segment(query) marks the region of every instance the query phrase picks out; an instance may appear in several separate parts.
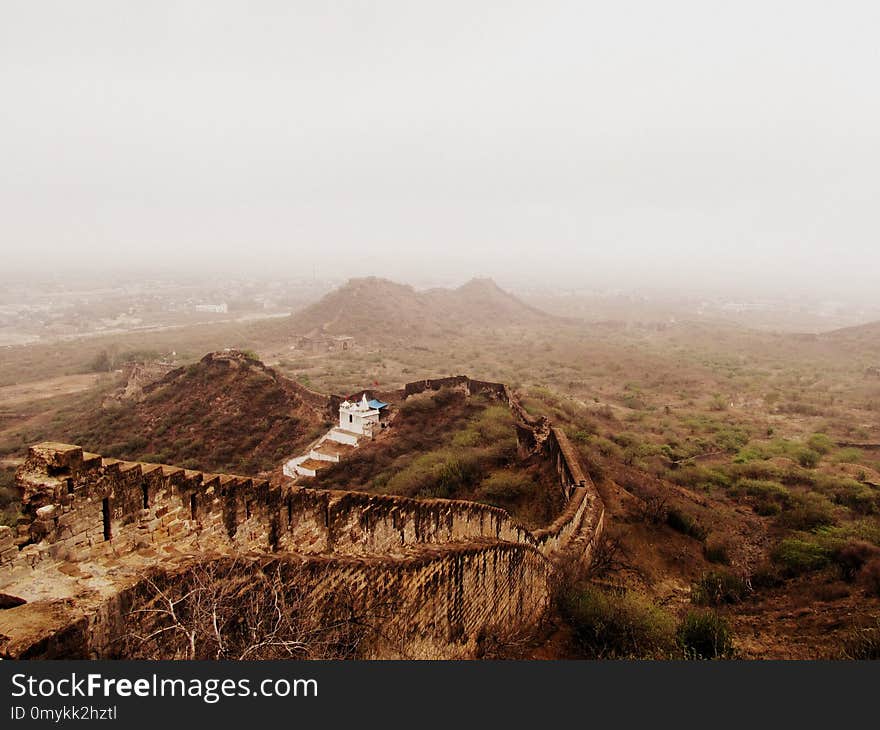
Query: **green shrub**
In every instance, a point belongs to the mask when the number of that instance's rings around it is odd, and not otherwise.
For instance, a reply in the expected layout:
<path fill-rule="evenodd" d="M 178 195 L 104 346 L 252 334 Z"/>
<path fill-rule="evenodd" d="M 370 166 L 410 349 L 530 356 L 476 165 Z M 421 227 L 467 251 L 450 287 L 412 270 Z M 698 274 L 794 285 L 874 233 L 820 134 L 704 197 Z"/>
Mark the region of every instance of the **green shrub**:
<path fill-rule="evenodd" d="M 776 502 L 764 500 L 759 500 L 754 504 L 753 508 L 756 514 L 763 516 L 778 516 L 782 510 L 781 506 Z"/>
<path fill-rule="evenodd" d="M 452 436 L 451 445 L 456 448 L 467 448 L 477 446 L 480 441 L 480 434 L 476 430 L 468 428 L 457 432 Z"/>
<path fill-rule="evenodd" d="M 472 454 L 464 454 L 457 458 L 452 458 L 443 463 L 438 472 L 437 479 L 440 486 L 452 494 L 462 488 L 467 488 L 480 480 L 481 471 L 478 459 Z"/>
<path fill-rule="evenodd" d="M 821 569 L 830 563 L 830 552 L 828 548 L 818 543 L 796 538 L 785 538 L 774 549 L 771 554 L 771 559 L 777 564 L 789 575 L 793 576 Z"/>
<path fill-rule="evenodd" d="M 861 462 L 864 456 L 863 452 L 857 448 L 846 447 L 836 452 L 832 458 L 833 461 L 837 463 L 857 463 Z"/>
<path fill-rule="evenodd" d="M 719 394 L 715 394 L 712 399 L 709 405 L 710 410 L 715 411 L 723 411 L 727 410 L 728 406 L 728 402 L 724 397 Z"/>
<path fill-rule="evenodd" d="M 748 463 L 761 460 L 766 460 L 768 457 L 764 450 L 752 445 L 750 445 L 740 449 L 733 459 L 734 463 Z"/>
<path fill-rule="evenodd" d="M 667 513 L 666 522 L 672 529 L 701 541 L 705 539 L 709 531 L 701 525 L 695 518 L 686 513 L 674 508 L 670 508 Z"/>
<path fill-rule="evenodd" d="M 750 439 L 750 434 L 747 429 L 730 427 L 718 431 L 713 438 L 716 445 L 721 449 L 730 453 L 736 453 L 746 445 Z"/>
<path fill-rule="evenodd" d="M 515 439 L 516 435 L 512 415 L 510 409 L 504 406 L 494 405 L 484 409 L 476 420 L 475 427 L 480 435 L 482 443 L 491 444 L 499 441 Z"/>
<path fill-rule="evenodd" d="M 617 444 L 610 440 L 599 436 L 593 438 L 592 443 L 602 456 L 607 458 L 622 459 L 623 451 Z"/>
<path fill-rule="evenodd" d="M 799 449 L 804 448 L 794 442 L 781 438 L 777 438 L 770 441 L 757 441 L 751 442 L 741 448 L 734 459 L 734 463 L 748 463 L 753 461 L 766 460 L 779 456 L 791 457 L 795 457 Z"/>
<path fill-rule="evenodd" d="M 863 515 L 872 515 L 878 511 L 878 500 L 880 494 L 867 485 L 851 479 L 840 479 L 834 481 L 830 488 L 831 496 L 835 503 L 845 506 L 854 512 Z"/>
<path fill-rule="evenodd" d="M 732 478 L 738 479 L 779 480 L 784 476 L 784 471 L 774 464 L 759 461 L 742 464 L 733 464 L 728 467 L 728 472 Z"/>
<path fill-rule="evenodd" d="M 462 450 L 442 449 L 419 455 L 389 478 L 386 485 L 388 493 L 412 496 L 437 497 L 447 498 L 459 491 L 476 485 L 483 476 L 484 468 L 483 460 L 486 454 L 480 450 Z"/>
<path fill-rule="evenodd" d="M 721 543 L 707 543 L 704 547 L 704 555 L 707 560 L 712 563 L 722 564 L 726 565 L 730 563 L 730 560 L 727 546 Z"/>
<path fill-rule="evenodd" d="M 867 541 L 875 545 L 880 546 L 880 525 L 876 519 L 860 519 L 848 523 L 843 527 L 835 527 L 823 528 L 822 532 L 828 534 L 830 538 L 842 541 L 849 539 L 855 539 Z"/>
<path fill-rule="evenodd" d="M 582 650 L 591 658 L 663 658 L 671 655 L 675 647 L 675 621 L 669 613 L 654 604 L 645 595 L 629 590 L 618 592 L 606 592 L 591 586 L 569 591 L 562 600 L 562 613 L 573 630 L 576 639 Z"/>
<path fill-rule="evenodd" d="M 148 439 L 142 436 L 136 436 L 125 443 L 125 451 L 133 458 L 137 456 L 149 443 Z"/>
<path fill-rule="evenodd" d="M 742 492 L 749 496 L 767 499 L 786 505 L 790 503 L 791 497 L 791 492 L 785 487 L 775 481 L 752 479 L 743 479 L 738 482 L 734 490 L 736 492 Z"/>
<path fill-rule="evenodd" d="M 834 524 L 835 520 L 833 505 L 825 496 L 810 492 L 806 494 L 793 496 L 792 505 L 781 513 L 778 518 L 779 524 L 790 529 L 804 531 L 809 531 L 817 528 Z"/>
<path fill-rule="evenodd" d="M 725 571 L 706 573 L 692 588 L 692 601 L 699 605 L 717 605 L 725 603 L 739 603 L 750 591 L 745 579 Z"/>
<path fill-rule="evenodd" d="M 710 610 L 689 612 L 682 621 L 677 632 L 677 637 L 686 657 L 693 659 L 710 659 L 727 658 L 731 656 L 733 651 L 732 640 L 732 634 L 728 622 L 714 611 Z"/>
<path fill-rule="evenodd" d="M 827 454 L 835 448 L 834 442 L 825 433 L 814 433 L 807 441 L 807 446 L 812 450 L 822 455 Z"/>
<path fill-rule="evenodd" d="M 668 469 L 664 475 L 668 480 L 691 489 L 712 487 L 727 488 L 731 483 L 730 477 L 721 469 L 698 466 L 689 466 L 676 469 Z"/>
<path fill-rule="evenodd" d="M 488 498 L 503 500 L 515 499 L 521 496 L 535 491 L 535 485 L 526 473 L 510 471 L 496 471 L 481 482 L 479 489 L 479 494 Z"/>
<path fill-rule="evenodd" d="M 813 468 L 817 466 L 821 459 L 821 454 L 813 449 L 807 448 L 799 450 L 796 456 L 798 463 L 805 468 Z"/>
<path fill-rule="evenodd" d="M 791 500 L 791 492 L 776 481 L 757 479 L 741 479 L 732 491 L 733 494 L 744 494 L 754 499 L 753 508 L 757 514 L 767 516 L 776 515 L 780 513 L 783 507 L 788 505 Z"/>

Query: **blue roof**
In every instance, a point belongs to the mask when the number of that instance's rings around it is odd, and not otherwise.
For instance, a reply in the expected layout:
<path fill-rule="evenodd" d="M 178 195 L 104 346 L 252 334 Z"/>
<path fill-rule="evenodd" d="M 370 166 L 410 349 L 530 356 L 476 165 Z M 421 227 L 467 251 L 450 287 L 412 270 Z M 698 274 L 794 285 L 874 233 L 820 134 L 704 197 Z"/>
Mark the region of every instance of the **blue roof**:
<path fill-rule="evenodd" d="M 381 402 L 375 399 L 373 399 L 368 402 L 369 407 L 373 409 L 379 410 L 388 406 L 388 403 Z"/>

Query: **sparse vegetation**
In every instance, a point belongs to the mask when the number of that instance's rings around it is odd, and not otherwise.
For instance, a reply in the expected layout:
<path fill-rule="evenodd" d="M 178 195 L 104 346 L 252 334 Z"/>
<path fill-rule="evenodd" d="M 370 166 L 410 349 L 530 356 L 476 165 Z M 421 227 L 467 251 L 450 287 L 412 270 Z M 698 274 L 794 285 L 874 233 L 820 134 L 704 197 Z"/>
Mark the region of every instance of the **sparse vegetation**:
<path fill-rule="evenodd" d="M 742 577 L 726 571 L 714 571 L 703 575 L 692 590 L 692 600 L 695 604 L 704 605 L 716 605 L 730 603 L 740 603 L 750 591 L 748 584 Z"/>
<path fill-rule="evenodd" d="M 687 585 L 700 605 L 716 605 L 732 631 L 745 621 L 755 625 L 748 650 L 759 656 L 831 656 L 855 622 L 878 610 L 880 567 L 872 552 L 880 543 L 880 451 L 874 450 L 880 397 L 876 378 L 865 376 L 866 364 L 880 361 L 871 340 L 804 339 L 688 322 L 660 329 L 648 324 L 590 326 L 563 322 L 551 329 L 460 331 L 452 328 L 421 335 L 416 323 L 405 337 L 386 324 L 376 329 L 373 313 L 356 313 L 371 333 L 368 345 L 343 354 L 292 353 L 283 337 L 285 321 L 263 326 L 227 325 L 7 349 L 0 365 L 0 386 L 93 371 L 88 389 L 51 398 L 15 401 L 0 427 L 0 456 L 21 459 L 28 444 L 45 439 L 72 441 L 108 455 L 248 474 L 274 467 L 328 427 L 322 419 L 276 404 L 256 386 L 208 389 L 197 360 L 204 352 L 240 344 L 277 358 L 282 372 L 320 392 L 349 393 L 375 381 L 389 391 L 413 379 L 457 371 L 516 385 L 530 414 L 547 416 L 569 433 L 588 473 L 606 494 L 606 521 L 618 543 L 609 568 L 597 571 L 617 587 L 597 587 L 612 597 L 628 591 L 680 620 L 689 609 Z M 385 444 L 364 445 L 343 467 L 322 471 L 316 486 L 474 499 L 506 508 L 528 526 L 545 526 L 564 506 L 554 473 L 535 462 L 519 462 L 510 414 L 504 405 L 448 391 L 405 402 Z M 119 384 L 115 371 L 125 360 L 166 356 L 175 350 L 189 396 L 166 399 L 172 389 L 151 393 L 138 405 L 109 398 Z M 830 606 L 815 608 L 815 621 L 800 621 L 797 641 L 778 616 L 818 596 Z M 17 492 L 9 487 L 14 469 L 0 468 L 0 519 L 11 525 L 17 517 Z M 664 655 L 685 653 L 679 630 Z M 752 591 L 742 594 L 738 583 L 750 570 Z"/>
<path fill-rule="evenodd" d="M 705 539 L 709 531 L 703 526 L 692 516 L 678 509 L 668 509 L 666 520 L 667 524 L 673 529 L 683 534 L 701 541 Z"/>
<path fill-rule="evenodd" d="M 793 576 L 823 568 L 830 563 L 830 554 L 828 548 L 812 540 L 792 537 L 782 540 L 771 554 L 773 561 L 782 567 L 786 573 Z"/>
<path fill-rule="evenodd" d="M 571 589 L 563 598 L 562 611 L 573 630 L 579 646 L 588 658 L 669 658 L 675 650 L 675 619 L 670 614 L 653 604 L 647 596 L 630 590 L 609 592 L 590 586 Z"/>
<path fill-rule="evenodd" d="M 729 658 L 733 652 L 732 634 L 728 621 L 716 612 L 711 610 L 688 612 L 678 629 L 677 636 L 685 656 L 694 659 L 718 659 Z"/>

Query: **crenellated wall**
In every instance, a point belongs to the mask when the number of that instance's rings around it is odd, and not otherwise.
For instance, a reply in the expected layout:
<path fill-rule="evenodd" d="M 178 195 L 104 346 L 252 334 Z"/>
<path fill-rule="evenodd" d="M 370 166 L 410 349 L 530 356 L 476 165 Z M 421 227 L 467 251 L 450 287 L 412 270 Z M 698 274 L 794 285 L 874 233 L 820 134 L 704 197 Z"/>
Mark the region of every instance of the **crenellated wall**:
<path fill-rule="evenodd" d="M 604 505 L 563 431 L 542 420 L 529 419 L 507 386 L 456 377 L 408 384 L 406 396 L 441 387 L 463 387 L 470 393 L 487 393 L 512 405 L 534 448 L 554 463 L 568 501 L 563 513 L 548 527 L 531 532 L 517 523 L 505 510 L 473 502 L 378 495 L 275 485 L 245 477 L 204 473 L 171 466 L 119 461 L 84 452 L 80 446 L 52 443 L 34 445 L 18 475 L 26 519 L 16 532 L 0 530 L 0 576 L 87 565 L 101 561 L 119 567 L 119 587 L 137 585 L 137 576 L 123 579 L 124 567 L 135 562 L 159 570 L 166 555 L 274 555 L 297 560 L 310 567 L 310 591 L 324 596 L 344 584 L 367 610 L 375 600 L 395 606 L 392 623 L 413 656 L 446 657 L 471 655 L 478 637 L 488 631 L 533 626 L 547 608 L 555 564 L 563 560 L 588 560 L 603 523 Z M 109 656 L 113 654 L 107 603 L 120 600 L 110 595 L 79 620 L 62 653 L 20 635 L 16 640 L 16 614 L 23 619 L 39 608 L 39 600 L 0 613 L 0 633 L 8 638 L 5 650 L 0 641 L 0 655 L 19 656 Z M 401 651 L 376 643 L 367 651 L 375 656 L 401 656 Z M 25 584 L 21 596 L 30 601 Z"/>

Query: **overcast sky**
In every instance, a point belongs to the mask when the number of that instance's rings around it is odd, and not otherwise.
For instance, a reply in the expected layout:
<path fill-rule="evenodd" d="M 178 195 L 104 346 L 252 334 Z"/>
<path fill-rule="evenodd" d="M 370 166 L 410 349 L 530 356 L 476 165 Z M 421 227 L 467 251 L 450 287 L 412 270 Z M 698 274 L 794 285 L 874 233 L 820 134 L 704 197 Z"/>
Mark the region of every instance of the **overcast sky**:
<path fill-rule="evenodd" d="M 6 265 L 13 268 L 182 266 L 329 276 L 376 274 L 414 281 L 445 281 L 486 274 L 504 281 L 558 281 L 564 284 L 736 286 L 876 295 L 880 262 L 880 2 L 739 0 L 558 2 L 403 1 L 335 2 L 161 2 L 0 0 L 0 239 Z"/>

